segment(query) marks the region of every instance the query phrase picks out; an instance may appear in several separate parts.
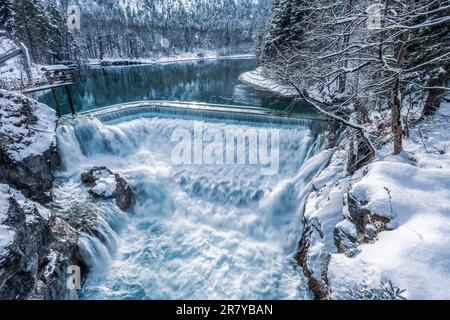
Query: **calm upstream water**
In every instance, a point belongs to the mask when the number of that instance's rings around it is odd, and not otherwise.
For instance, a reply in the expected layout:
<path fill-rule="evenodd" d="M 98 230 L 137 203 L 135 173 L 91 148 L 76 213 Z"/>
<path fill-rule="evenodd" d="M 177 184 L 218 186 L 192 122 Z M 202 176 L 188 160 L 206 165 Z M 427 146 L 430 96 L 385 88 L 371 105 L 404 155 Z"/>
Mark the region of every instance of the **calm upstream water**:
<path fill-rule="evenodd" d="M 259 91 L 248 85 L 241 83 L 238 78 L 241 73 L 255 69 L 256 65 L 255 59 L 225 59 L 221 60 L 211 60 L 180 62 L 163 64 L 85 69 L 74 72 L 76 83 L 73 89 L 74 98 L 77 111 L 85 111 L 116 104 L 141 100 L 175 100 L 264 107 L 284 111 L 292 104 L 289 100 L 279 98 L 272 94 Z M 297 103 L 291 110 L 309 116 L 314 116 L 313 111 L 305 105 Z M 53 107 L 51 94 L 47 93 L 38 99 Z M 65 103 L 66 99 L 62 89 L 58 89 L 58 101 Z M 69 107 L 65 104 L 62 108 L 64 114 L 69 113 Z"/>
<path fill-rule="evenodd" d="M 169 116 L 158 114 L 148 117 L 139 114 L 115 117 L 113 122 L 86 116 L 72 122 L 68 120 L 60 122 L 57 135 L 62 164 L 54 190 L 56 204 L 61 214 L 74 218 L 94 216 L 94 230 L 80 236 L 79 245 L 90 272 L 80 296 L 85 299 L 310 299 L 306 280 L 294 257 L 301 234 L 301 220 L 305 199 L 312 186 L 312 180 L 328 162 L 330 155 L 323 135 L 311 132 L 311 121 L 304 120 L 294 125 L 282 125 L 266 121 L 250 122 L 235 116 L 232 120 L 204 118 L 198 110 L 198 121 L 175 112 Z M 255 60 L 216 60 L 158 65 L 84 70 L 76 73 L 75 101 L 79 112 L 119 103 L 149 99 L 190 101 L 266 107 L 284 111 L 291 102 L 258 91 L 239 82 L 238 77 L 241 73 L 255 68 Z M 179 129 L 193 137 L 198 135 L 194 125 L 201 120 L 203 131 L 220 133 L 256 130 L 276 130 L 280 142 L 269 146 L 279 150 L 278 171 L 272 175 L 262 175 L 259 166 L 213 164 L 179 165 L 173 161 L 173 133 Z M 136 201 L 132 212 L 123 213 L 112 201 L 92 201 L 79 175 L 95 166 L 105 166 L 124 177 L 133 189 Z M 297 105 L 295 111 L 308 116 L 315 116 L 306 106 Z M 260 136 L 258 150 L 264 150 L 265 140 Z"/>

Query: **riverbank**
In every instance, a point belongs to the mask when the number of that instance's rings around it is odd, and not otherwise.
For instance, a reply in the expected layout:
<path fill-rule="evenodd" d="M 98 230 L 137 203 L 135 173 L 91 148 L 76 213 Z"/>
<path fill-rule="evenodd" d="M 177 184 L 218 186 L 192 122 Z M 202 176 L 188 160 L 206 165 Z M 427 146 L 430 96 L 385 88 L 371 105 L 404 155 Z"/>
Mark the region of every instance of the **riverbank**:
<path fill-rule="evenodd" d="M 294 88 L 288 85 L 281 83 L 275 79 L 273 79 L 264 74 L 264 70 L 260 67 L 254 70 L 246 72 L 240 75 L 239 79 L 240 81 L 253 87 L 258 90 L 264 91 L 268 91 L 280 96 L 287 98 L 291 98 L 296 97 L 297 93 Z"/>
<path fill-rule="evenodd" d="M 309 281 L 309 286 L 317 299 L 449 299 L 450 259 L 445 248 L 450 247 L 450 212 L 447 207 L 450 202 L 450 155 L 447 150 L 450 139 L 450 103 L 444 102 L 439 111 L 434 115 L 417 122 L 409 128 L 409 136 L 404 142 L 405 151 L 399 156 L 391 156 L 392 146 L 387 133 L 382 147 L 376 151 L 377 156 L 372 163 L 363 167 L 352 175 L 348 175 L 345 165 L 347 155 L 345 141 L 339 144 L 329 165 L 313 182 L 314 191 L 308 196 L 302 221 L 304 225 L 297 258 Z M 262 68 L 241 75 L 240 80 L 261 90 L 268 90 L 278 95 L 293 96 L 293 89 L 265 76 Z M 386 126 L 383 122 L 389 115 L 378 112 L 368 113 L 370 129 Z M 313 93 L 317 100 L 321 96 Z"/>
<path fill-rule="evenodd" d="M 92 67 L 99 66 L 103 67 L 114 66 L 121 66 L 144 65 L 160 64 L 181 62 L 198 61 L 206 60 L 225 59 L 254 59 L 256 55 L 252 54 L 245 54 L 225 55 L 221 55 L 216 52 L 208 52 L 206 53 L 198 54 L 192 53 L 183 55 L 169 56 L 156 58 L 130 59 L 122 59 L 118 58 L 108 59 L 104 59 L 100 60 L 96 59 L 89 60 L 89 62 L 85 64 L 85 66 Z"/>
<path fill-rule="evenodd" d="M 352 175 L 347 175 L 341 165 L 342 161 L 337 152 L 331 163 L 314 182 L 316 190 L 308 196 L 304 220 L 305 228 L 300 246 L 304 264 L 311 274 L 312 281 L 327 298 L 336 299 L 449 299 L 450 259 L 447 249 L 450 245 L 450 212 L 447 207 L 450 202 L 450 156 L 447 150 L 450 139 L 449 104 L 445 102 L 435 116 L 428 117 L 410 129 L 410 137 L 405 140 L 405 152 L 398 156 L 391 156 L 392 144 L 388 144 L 377 151 L 377 158 L 370 164 L 362 168 Z"/>

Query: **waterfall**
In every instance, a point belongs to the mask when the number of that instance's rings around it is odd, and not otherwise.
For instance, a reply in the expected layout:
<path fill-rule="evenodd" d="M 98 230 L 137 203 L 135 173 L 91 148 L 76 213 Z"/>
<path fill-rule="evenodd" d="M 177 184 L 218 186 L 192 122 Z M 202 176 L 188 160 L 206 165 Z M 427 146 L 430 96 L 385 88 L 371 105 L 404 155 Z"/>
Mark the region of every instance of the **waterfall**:
<path fill-rule="evenodd" d="M 234 299 L 308 299 L 307 284 L 293 258 L 302 228 L 300 221 L 305 199 L 311 188 L 311 181 L 327 163 L 331 155 L 325 148 L 324 141 L 311 134 L 309 120 L 262 115 L 264 111 L 256 107 L 253 114 L 238 112 L 227 115 L 221 110 L 201 110 L 149 107 L 120 109 L 110 113 L 103 111 L 61 124 L 58 129 L 58 142 L 63 165 L 61 174 L 68 179 L 57 187 L 67 194 L 79 183 L 80 172 L 102 165 L 123 176 L 131 186 L 136 196 L 136 204 L 132 213 L 122 216 L 113 205 L 102 203 L 93 204 L 102 212 L 99 230 L 80 239 L 83 254 L 93 265 L 97 264 L 103 272 L 92 272 L 83 291 L 84 298 L 105 299 L 192 299 L 211 298 Z M 276 175 L 262 175 L 258 165 L 219 164 L 215 165 L 202 164 L 180 165 L 172 162 L 173 132 L 181 129 L 195 137 L 194 124 L 201 121 L 203 129 L 213 132 L 266 129 L 277 130 L 279 137 L 279 167 Z"/>

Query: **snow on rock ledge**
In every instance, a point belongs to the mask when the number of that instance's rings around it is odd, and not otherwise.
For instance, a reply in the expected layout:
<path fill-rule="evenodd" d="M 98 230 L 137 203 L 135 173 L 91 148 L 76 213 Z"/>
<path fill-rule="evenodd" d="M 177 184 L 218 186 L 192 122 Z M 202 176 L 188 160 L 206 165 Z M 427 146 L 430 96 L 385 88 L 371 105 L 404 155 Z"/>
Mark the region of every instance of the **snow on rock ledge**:
<path fill-rule="evenodd" d="M 342 158 L 335 154 L 330 164 L 314 181 L 315 190 L 308 196 L 303 219 L 304 228 L 297 257 L 310 283 L 310 287 L 316 298 L 327 299 L 450 299 L 450 224 L 450 154 L 447 150 L 450 133 L 449 121 L 450 109 L 446 102 L 435 116 L 426 119 L 410 129 L 410 138 L 405 141 L 405 152 L 398 156 L 391 156 L 392 145 L 380 150 L 375 162 L 359 170 L 353 176 L 346 176 Z"/>
<path fill-rule="evenodd" d="M 96 198 L 99 198 L 105 200 L 115 200 L 117 206 L 122 210 L 126 211 L 131 209 L 134 203 L 134 196 L 130 186 L 127 183 L 120 175 L 114 173 L 105 167 L 95 167 L 89 171 L 82 174 L 81 177 L 82 182 L 90 188 L 89 193 Z"/>
<path fill-rule="evenodd" d="M 29 200 L 20 192 L 6 185 L 0 183 L 0 299 L 75 299 L 77 296 L 76 292 L 67 288 L 67 266 L 78 263 L 77 253 L 77 237 L 75 231 L 61 220 L 52 215 L 48 209 L 41 205 Z"/>
<path fill-rule="evenodd" d="M 55 112 L 49 107 L 16 93 L 0 90 L 0 181 L 15 187 L 34 200 L 41 202 L 47 202 L 51 199 L 47 193 L 51 188 L 53 180 L 52 170 L 58 166 L 59 160 L 56 149 L 56 136 L 55 132 L 56 120 Z"/>
<path fill-rule="evenodd" d="M 331 253 L 337 252 L 334 244 L 333 231 L 336 224 L 342 220 L 343 201 L 342 200 L 344 195 L 348 190 L 348 180 L 345 169 L 336 153 L 332 157 L 329 165 L 313 180 L 314 191 L 309 194 L 306 201 L 302 223 L 304 226 L 296 257 L 298 262 L 302 266 L 304 273 L 308 280 L 310 289 L 316 299 L 330 299 L 330 293 L 328 285 L 327 272 L 328 264 Z"/>
<path fill-rule="evenodd" d="M 342 289 L 362 282 L 373 282 L 374 278 L 379 282 L 389 279 L 401 288 L 407 289 L 406 294 L 409 299 L 435 299 L 450 298 L 450 249 L 450 177 L 450 171 L 436 168 L 419 168 L 407 163 L 390 160 L 374 162 L 369 166 L 367 175 L 352 187 L 350 194 L 372 214 L 389 219 L 393 230 L 379 233 L 375 242 L 371 244 L 363 244 L 359 246 L 359 254 L 352 258 L 341 255 L 332 255 L 329 267 L 329 276 L 331 289 L 335 298 L 346 296 Z M 352 271 L 343 273 L 343 268 Z"/>

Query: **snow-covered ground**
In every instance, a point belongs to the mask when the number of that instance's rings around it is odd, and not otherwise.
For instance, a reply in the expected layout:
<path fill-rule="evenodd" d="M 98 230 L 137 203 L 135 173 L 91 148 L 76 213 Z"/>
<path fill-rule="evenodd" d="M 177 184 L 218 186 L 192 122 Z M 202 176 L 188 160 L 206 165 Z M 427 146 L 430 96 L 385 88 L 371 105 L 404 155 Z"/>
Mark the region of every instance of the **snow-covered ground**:
<path fill-rule="evenodd" d="M 129 64 L 157 64 L 178 62 L 191 61 L 201 60 L 218 59 L 250 59 L 255 58 L 255 54 L 243 54 L 225 55 L 221 55 L 215 51 L 208 51 L 204 52 L 200 55 L 197 53 L 189 53 L 170 56 L 164 56 L 152 58 L 133 59 L 117 58 L 106 58 L 102 60 L 94 59 L 89 60 L 88 65 L 100 65 L 103 63 L 115 63 L 126 62 Z"/>
<path fill-rule="evenodd" d="M 244 83 L 253 86 L 256 90 L 267 91 L 279 96 L 287 98 L 293 98 L 298 97 L 298 93 L 294 87 L 288 83 L 284 83 L 269 73 L 271 72 L 261 67 L 259 67 L 254 70 L 246 72 L 240 75 L 239 80 Z M 325 103 L 332 103 L 334 99 L 342 98 L 342 93 L 337 92 L 331 87 L 329 88 L 320 86 L 317 84 L 313 84 L 309 86 L 307 91 L 310 97 L 317 101 Z"/>
<path fill-rule="evenodd" d="M 6 91 L 0 89 L 0 135 L 2 138 L 1 146 L 5 151 L 11 160 L 18 162 L 19 161 L 35 155 L 39 155 L 50 148 L 50 146 L 56 144 L 55 138 L 56 116 L 55 111 L 48 106 L 30 99 L 23 95 Z"/>
<path fill-rule="evenodd" d="M 404 296 L 410 299 L 450 299 L 450 154 L 447 149 L 450 142 L 450 103 L 444 103 L 436 116 L 427 119 L 412 130 L 410 139 L 405 142 L 405 153 L 401 156 L 389 156 L 390 146 L 381 152 L 379 159 L 365 168 L 368 172 L 361 180 L 352 182 L 350 193 L 360 201 L 368 203 L 365 207 L 374 213 L 391 218 L 391 231 L 382 232 L 375 243 L 360 245 L 358 254 L 353 259 L 341 254 L 333 254 L 329 266 L 329 279 L 334 299 L 345 295 L 344 289 L 363 282 L 376 284 L 390 279 L 397 287 L 406 290 Z"/>
<path fill-rule="evenodd" d="M 277 94 L 281 96 L 289 97 L 293 97 L 297 95 L 297 93 L 294 88 L 279 82 L 277 80 L 266 77 L 263 73 L 263 69 L 260 67 L 255 70 L 247 72 L 241 74 L 239 78 L 242 82 L 252 86 L 256 89 L 265 91 L 269 91 Z"/>
<path fill-rule="evenodd" d="M 399 156 L 391 156 L 393 145 L 389 144 L 379 152 L 376 160 L 356 173 L 352 176 L 346 176 L 343 166 L 339 164 L 338 155 L 314 182 L 316 191 L 309 195 L 304 216 L 315 225 L 318 232 L 313 232 L 307 258 L 309 267 L 318 280 L 325 268 L 332 299 L 356 298 L 350 291 L 362 292 L 368 288 L 372 291 L 392 283 L 394 287 L 405 290 L 402 296 L 409 299 L 450 299 L 450 155 L 448 151 L 450 140 L 450 103 L 444 103 L 436 115 L 428 118 L 411 129 L 411 137 L 404 142 L 405 152 Z M 349 214 L 344 201 L 348 193 L 373 214 L 390 219 L 388 230 L 380 233 L 372 243 L 365 241 L 355 249 L 355 254 L 351 257 L 342 253 L 336 253 L 335 238 L 336 226 L 357 238 L 358 234 L 353 223 L 344 217 Z"/>

